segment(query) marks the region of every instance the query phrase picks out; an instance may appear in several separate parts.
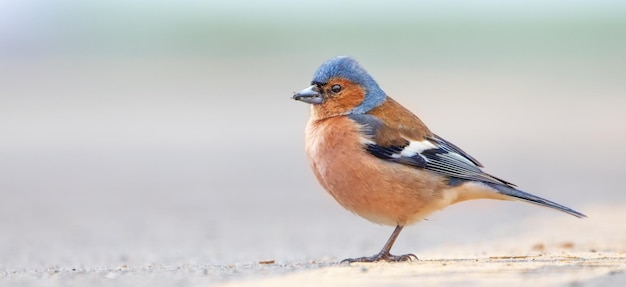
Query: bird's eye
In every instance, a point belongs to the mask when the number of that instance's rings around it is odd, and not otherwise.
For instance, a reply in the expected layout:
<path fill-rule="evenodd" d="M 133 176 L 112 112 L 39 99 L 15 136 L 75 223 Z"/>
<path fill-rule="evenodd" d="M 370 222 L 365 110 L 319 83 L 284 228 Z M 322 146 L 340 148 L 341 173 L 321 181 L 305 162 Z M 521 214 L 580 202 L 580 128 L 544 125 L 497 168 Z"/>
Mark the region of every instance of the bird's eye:
<path fill-rule="evenodd" d="M 337 84 L 336 84 L 331 87 L 331 91 L 334 93 L 337 93 L 341 91 L 342 90 L 342 86 Z"/>

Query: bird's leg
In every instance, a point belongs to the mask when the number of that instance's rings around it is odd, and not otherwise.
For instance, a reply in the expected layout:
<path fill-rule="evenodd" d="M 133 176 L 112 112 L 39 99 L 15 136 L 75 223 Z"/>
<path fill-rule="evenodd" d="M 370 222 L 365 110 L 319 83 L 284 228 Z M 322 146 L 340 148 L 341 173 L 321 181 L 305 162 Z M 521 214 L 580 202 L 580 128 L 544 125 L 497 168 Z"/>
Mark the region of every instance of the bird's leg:
<path fill-rule="evenodd" d="M 398 224 L 390 237 L 382 249 L 378 254 L 369 257 L 351 258 L 345 259 L 341 261 L 341 263 L 348 262 L 348 263 L 359 262 L 377 262 L 383 260 L 389 262 L 398 262 L 405 261 L 418 260 L 417 256 L 413 254 L 408 254 L 396 256 L 390 254 L 390 250 L 399 234 L 404 227 Z"/>

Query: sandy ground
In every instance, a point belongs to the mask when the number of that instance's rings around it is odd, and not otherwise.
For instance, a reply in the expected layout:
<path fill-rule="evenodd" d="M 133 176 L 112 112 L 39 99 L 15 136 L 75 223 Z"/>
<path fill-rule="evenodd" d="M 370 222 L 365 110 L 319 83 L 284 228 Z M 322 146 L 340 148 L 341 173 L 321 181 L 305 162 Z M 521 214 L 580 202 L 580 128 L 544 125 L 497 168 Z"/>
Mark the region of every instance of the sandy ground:
<path fill-rule="evenodd" d="M 626 283 L 626 226 L 622 222 L 626 215 L 623 207 L 606 205 L 586 208 L 589 218 L 582 220 L 566 217 L 558 217 L 548 220 L 543 216 L 513 223 L 515 232 L 507 233 L 486 231 L 490 238 L 471 244 L 446 244 L 424 249 L 417 254 L 421 260 L 407 263 L 347 264 L 338 264 L 336 258 L 322 258 L 310 260 L 286 260 L 279 258 L 265 258 L 256 262 L 226 264 L 199 264 L 189 263 L 169 265 L 157 264 L 124 264 L 115 267 L 58 265 L 45 268 L 4 269 L 0 273 L 0 286 L 206 286 L 210 285 L 231 286 L 411 286 L 417 284 L 427 284 L 431 286 L 622 286 Z M 341 243 L 347 241 L 335 240 L 329 248 L 332 253 L 342 249 Z M 321 232 L 332 232 L 337 230 L 317 230 Z M 495 229 L 508 230 L 504 225 Z M 285 246 L 289 251 L 297 246 Z M 363 239 L 369 235 L 362 232 Z"/>
<path fill-rule="evenodd" d="M 545 254 L 534 256 L 493 257 L 481 258 L 426 260 L 401 264 L 354 264 L 350 266 L 342 266 L 323 268 L 317 270 L 261 280 L 244 282 L 232 282 L 222 286 L 388 286 L 414 286 L 418 284 L 425 284 L 429 286 L 527 286 L 531 285 L 546 286 L 622 286 L 626 281 L 624 272 L 626 256 L 622 253 L 614 253 L 602 254 L 572 251 L 565 254 Z"/>
<path fill-rule="evenodd" d="M 622 208 L 600 208 L 593 210 L 593 218 L 585 220 L 578 228 L 572 228 L 564 219 L 548 223 L 538 220 L 531 224 L 535 227 L 520 234 L 511 234 L 510 238 L 484 242 L 479 245 L 464 245 L 448 246 L 424 252 L 419 261 L 404 263 L 384 263 L 370 264 L 364 263 L 335 265 L 288 275 L 244 282 L 234 281 L 222 286 L 414 286 L 421 283 L 431 286 L 623 286 L 626 282 L 626 227 L 620 222 L 626 215 Z M 570 238 L 564 241 L 546 241 L 546 238 L 555 238 L 556 233 L 561 238 Z"/>

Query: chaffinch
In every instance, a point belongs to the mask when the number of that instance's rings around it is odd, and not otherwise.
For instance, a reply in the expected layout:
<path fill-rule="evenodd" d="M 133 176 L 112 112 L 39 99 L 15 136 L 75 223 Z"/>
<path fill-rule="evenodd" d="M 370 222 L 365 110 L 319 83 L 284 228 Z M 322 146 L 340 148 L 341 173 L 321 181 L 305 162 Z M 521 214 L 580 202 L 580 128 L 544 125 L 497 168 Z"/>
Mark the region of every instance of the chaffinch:
<path fill-rule="evenodd" d="M 373 262 L 382 260 L 392 262 L 418 259 L 414 254 L 391 255 L 389 251 L 404 226 L 415 223 L 436 211 L 458 202 L 475 199 L 517 200 L 555 209 L 580 218 L 587 216 L 567 207 L 517 189 L 514 184 L 481 171 L 482 164 L 455 145 L 431 132 L 420 119 L 386 94 L 375 81 L 352 57 L 337 57 L 324 62 L 314 74 L 311 86 L 293 95 L 293 99 L 311 104 L 311 115 L 306 127 L 306 153 L 315 176 L 324 189 L 344 208 L 375 223 L 396 226 L 394 231 L 380 252 L 374 256 L 346 259 L 341 262 Z"/>

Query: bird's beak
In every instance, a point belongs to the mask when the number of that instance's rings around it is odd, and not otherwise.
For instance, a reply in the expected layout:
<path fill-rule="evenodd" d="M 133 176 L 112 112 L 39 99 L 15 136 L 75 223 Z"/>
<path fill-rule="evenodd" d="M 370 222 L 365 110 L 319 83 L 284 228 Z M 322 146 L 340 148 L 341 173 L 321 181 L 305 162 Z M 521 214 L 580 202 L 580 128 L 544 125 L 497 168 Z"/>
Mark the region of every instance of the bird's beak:
<path fill-rule="evenodd" d="M 321 104 L 323 101 L 323 97 L 321 93 L 319 92 L 319 88 L 315 85 L 313 85 L 293 95 L 292 99 L 300 101 L 311 104 Z"/>

